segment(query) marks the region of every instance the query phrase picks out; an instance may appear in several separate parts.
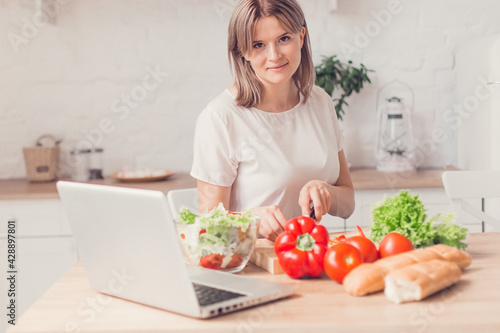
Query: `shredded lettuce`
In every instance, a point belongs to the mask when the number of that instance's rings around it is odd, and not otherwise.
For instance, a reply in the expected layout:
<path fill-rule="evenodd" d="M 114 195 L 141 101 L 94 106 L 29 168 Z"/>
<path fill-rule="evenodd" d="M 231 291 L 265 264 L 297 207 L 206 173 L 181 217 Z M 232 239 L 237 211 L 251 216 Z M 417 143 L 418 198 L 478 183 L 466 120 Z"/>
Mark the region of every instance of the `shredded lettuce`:
<path fill-rule="evenodd" d="M 191 224 L 195 223 L 196 214 L 192 213 L 188 208 L 184 207 L 182 207 L 179 212 L 179 221 L 186 224 Z"/>
<path fill-rule="evenodd" d="M 184 207 L 180 209 L 178 222 L 188 224 L 198 223 L 202 227 L 206 228 L 212 230 L 217 230 L 216 228 L 223 227 L 241 227 L 241 230 L 244 232 L 251 222 L 255 222 L 259 219 L 256 215 L 255 217 L 249 209 L 241 214 L 242 215 L 230 214 L 223 206 L 220 202 L 219 205 L 211 210 L 199 215 L 192 213 L 188 208 Z"/>
<path fill-rule="evenodd" d="M 417 195 L 410 194 L 408 190 L 403 190 L 393 197 L 384 197 L 384 200 L 371 206 L 372 220 L 370 238 L 374 241 L 380 241 L 388 232 L 395 231 L 401 233 L 410 239 L 415 247 L 424 247 L 440 243 L 455 247 L 460 249 L 464 249 L 468 246 L 463 241 L 467 235 L 468 229 L 451 223 L 457 215 L 453 212 L 444 214 L 439 213 L 428 220 L 424 205 Z"/>
<path fill-rule="evenodd" d="M 199 243 L 206 245 L 219 245 L 224 247 L 229 245 L 232 241 L 235 235 L 232 234 L 238 227 L 241 232 L 246 232 L 251 223 L 259 221 L 259 217 L 252 214 L 251 210 L 248 210 L 239 215 L 230 214 L 223 206 L 221 202 L 218 206 L 209 211 L 198 215 L 191 212 L 188 208 L 184 207 L 180 208 L 178 223 L 183 224 L 196 224 L 200 229 L 204 229 L 207 231 L 199 236 Z"/>

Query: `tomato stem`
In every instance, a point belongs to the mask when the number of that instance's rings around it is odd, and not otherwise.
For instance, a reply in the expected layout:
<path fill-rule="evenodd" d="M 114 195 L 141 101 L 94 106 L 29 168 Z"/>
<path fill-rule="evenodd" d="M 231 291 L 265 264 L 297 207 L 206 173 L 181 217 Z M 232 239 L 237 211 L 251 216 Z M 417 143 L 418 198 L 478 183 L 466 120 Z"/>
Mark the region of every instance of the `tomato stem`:
<path fill-rule="evenodd" d="M 312 250 L 315 244 L 315 240 L 314 239 L 308 232 L 297 237 L 296 246 L 296 248 L 300 250 L 305 252 L 310 251 Z"/>
<path fill-rule="evenodd" d="M 359 236 L 363 237 L 367 238 L 366 237 L 362 229 L 357 225 L 357 229 L 358 233 Z"/>

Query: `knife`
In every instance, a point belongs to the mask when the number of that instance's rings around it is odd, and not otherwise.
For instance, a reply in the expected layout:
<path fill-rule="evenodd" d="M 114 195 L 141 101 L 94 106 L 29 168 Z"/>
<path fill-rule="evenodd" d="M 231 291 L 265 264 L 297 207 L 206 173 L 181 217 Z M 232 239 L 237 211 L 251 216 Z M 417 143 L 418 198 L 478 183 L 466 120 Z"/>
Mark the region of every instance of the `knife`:
<path fill-rule="evenodd" d="M 316 220 L 316 217 L 314 207 L 312 201 L 310 204 L 310 211 L 309 215 L 312 219 Z"/>

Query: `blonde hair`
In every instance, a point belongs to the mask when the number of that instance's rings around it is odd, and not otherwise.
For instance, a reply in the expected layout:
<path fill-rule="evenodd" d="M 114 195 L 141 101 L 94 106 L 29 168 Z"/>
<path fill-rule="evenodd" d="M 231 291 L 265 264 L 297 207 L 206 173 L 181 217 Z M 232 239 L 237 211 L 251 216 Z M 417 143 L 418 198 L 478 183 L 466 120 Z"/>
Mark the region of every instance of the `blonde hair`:
<path fill-rule="evenodd" d="M 235 82 L 237 89 L 236 101 L 238 105 L 249 108 L 259 104 L 263 91 L 263 86 L 254 71 L 249 61 L 243 57 L 252 50 L 253 34 L 257 20 L 263 17 L 274 16 L 292 34 L 300 33 L 306 27 L 301 54 L 301 61 L 297 70 L 293 75 L 293 80 L 306 101 L 314 84 L 315 78 L 315 70 L 312 60 L 310 40 L 304 14 L 298 3 L 294 0 L 242 0 L 237 4 L 230 21 L 228 31 L 228 53 L 230 65 L 234 66 Z"/>

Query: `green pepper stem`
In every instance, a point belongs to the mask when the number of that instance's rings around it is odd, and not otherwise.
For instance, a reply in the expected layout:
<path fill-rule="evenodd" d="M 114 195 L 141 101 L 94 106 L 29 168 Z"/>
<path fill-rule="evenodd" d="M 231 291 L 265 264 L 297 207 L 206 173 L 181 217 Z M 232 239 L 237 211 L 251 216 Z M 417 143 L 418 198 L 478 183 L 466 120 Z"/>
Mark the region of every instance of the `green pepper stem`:
<path fill-rule="evenodd" d="M 296 246 L 296 248 L 300 250 L 305 252 L 310 251 L 312 250 L 315 244 L 315 240 L 314 239 L 308 232 L 297 237 Z"/>

